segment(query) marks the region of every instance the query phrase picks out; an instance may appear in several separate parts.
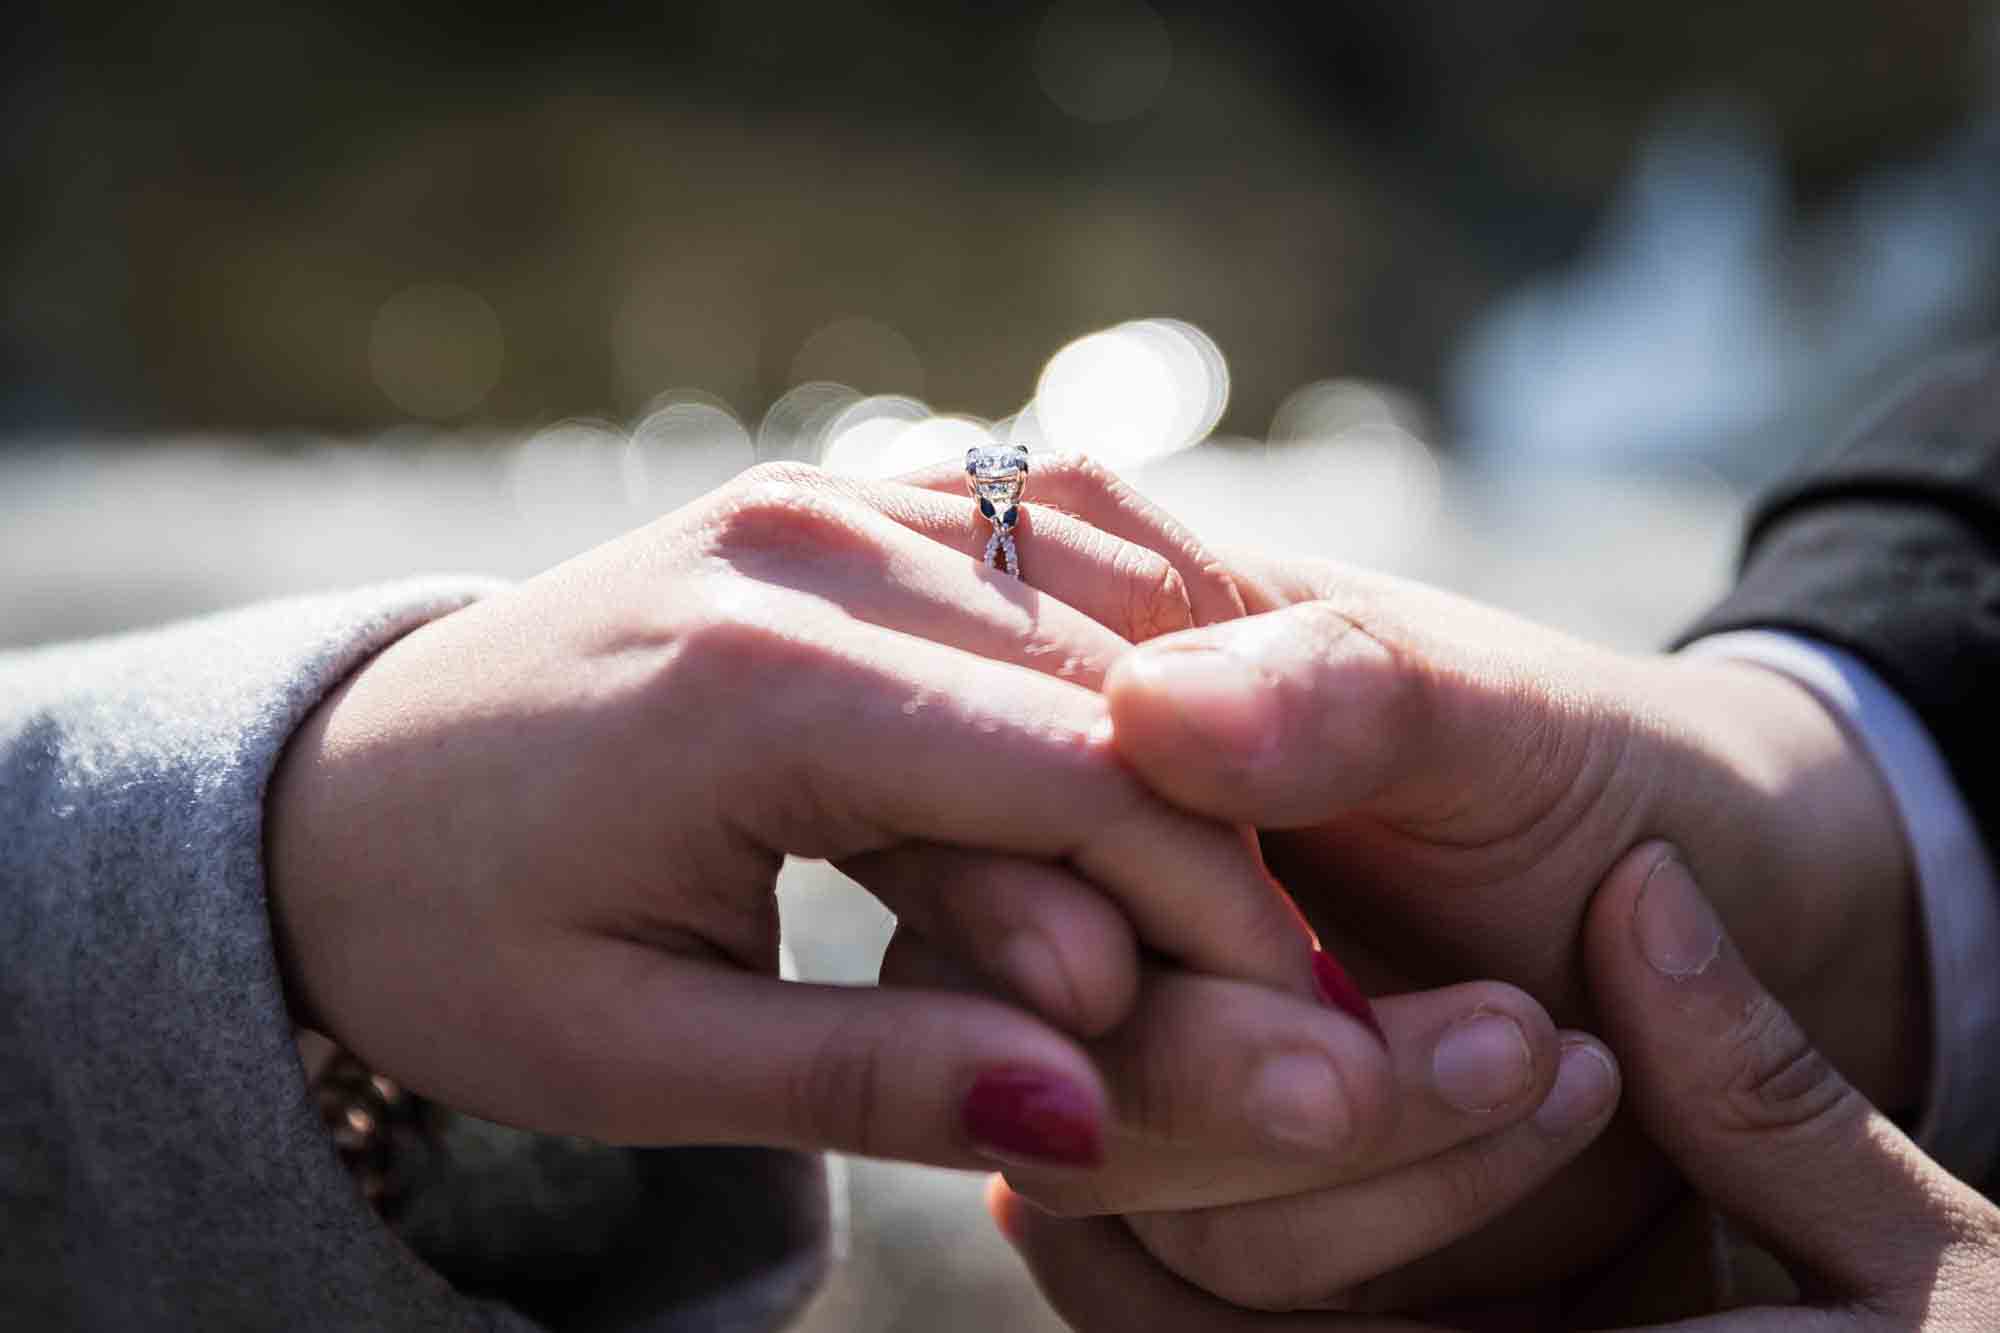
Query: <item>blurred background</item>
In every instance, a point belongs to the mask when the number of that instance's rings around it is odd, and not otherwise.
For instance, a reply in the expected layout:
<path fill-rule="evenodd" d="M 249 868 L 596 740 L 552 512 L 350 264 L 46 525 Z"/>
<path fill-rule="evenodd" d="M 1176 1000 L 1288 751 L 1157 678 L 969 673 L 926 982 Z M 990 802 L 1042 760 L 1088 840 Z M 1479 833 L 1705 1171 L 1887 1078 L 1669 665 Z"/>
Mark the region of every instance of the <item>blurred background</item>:
<path fill-rule="evenodd" d="M 1102 455 L 1208 536 L 1338 556 L 1411 573 L 1629 648 L 1657 644 L 1725 583 L 1744 501 L 1927 354 L 1995 331 L 2000 288 L 2000 12 L 1971 0 L 1626 0 L 1328 0 L 1312 5 L 1075 0 L 1019 7 L 890 3 L 107 5 L 75 0 L 9 13 L 1 139 L 10 204 L 0 212 L 0 647 L 97 633 L 290 590 L 449 568 L 524 576 L 701 492 L 759 458 L 796 457 L 876 475 L 950 455 L 988 434 Z M 1053 1328 L 980 1213 L 975 1178 L 854 1163 L 849 1260 L 807 1324 L 824 1329 Z M 790 867 L 782 891 L 793 943 L 809 976 L 869 980 L 889 919 L 823 867 Z"/>

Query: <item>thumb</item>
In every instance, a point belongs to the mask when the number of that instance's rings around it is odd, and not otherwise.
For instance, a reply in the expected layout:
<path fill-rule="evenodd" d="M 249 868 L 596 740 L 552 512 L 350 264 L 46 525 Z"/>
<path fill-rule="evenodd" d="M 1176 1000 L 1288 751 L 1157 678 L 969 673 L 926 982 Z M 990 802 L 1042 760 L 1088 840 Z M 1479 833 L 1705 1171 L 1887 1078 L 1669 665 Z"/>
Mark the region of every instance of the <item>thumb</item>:
<path fill-rule="evenodd" d="M 1936 1276 L 1939 1257 L 1964 1236 L 1962 1221 L 1980 1215 L 1982 1202 L 1929 1159 L 1856 1091 L 1819 1052 L 1788 1012 L 1754 977 L 1674 849 L 1656 841 L 1629 852 L 1601 885 L 1589 910 L 1584 946 L 1603 1033 L 1625 1070 L 1626 1102 L 1695 1188 L 1793 1266 L 1801 1284 L 1825 1294 L 1883 1299 L 1927 1286 Z"/>
<path fill-rule="evenodd" d="M 1367 598 L 1304 602 L 1240 620 L 1166 635 L 1125 653 L 1107 674 L 1104 689 L 1120 754 L 1162 795 L 1199 813 L 1266 828 L 1309 827 L 1342 810 L 1365 806 L 1387 815 L 1457 804 L 1465 781 L 1517 780 L 1527 754 L 1551 740 L 1543 676 L 1515 669 L 1500 654 L 1473 652 L 1451 633 L 1408 613 L 1421 601 L 1428 619 L 1493 643 L 1528 644 L 1547 632 L 1428 590 L 1377 590 Z"/>

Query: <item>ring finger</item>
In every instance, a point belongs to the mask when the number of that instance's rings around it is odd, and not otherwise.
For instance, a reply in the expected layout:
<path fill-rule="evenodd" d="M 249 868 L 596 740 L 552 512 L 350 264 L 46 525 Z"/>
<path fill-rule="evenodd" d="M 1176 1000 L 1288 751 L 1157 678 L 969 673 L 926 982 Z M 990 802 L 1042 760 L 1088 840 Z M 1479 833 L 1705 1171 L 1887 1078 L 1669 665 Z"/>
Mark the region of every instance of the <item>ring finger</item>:
<path fill-rule="evenodd" d="M 926 568 L 957 568 L 1019 605 L 1033 606 L 1039 593 L 1076 610 L 1129 643 L 1190 627 L 1195 622 L 1188 584 L 1178 565 L 1187 563 L 1078 517 L 1043 506 L 1025 506 L 1016 532 L 1032 559 L 1029 584 L 983 568 L 974 555 L 987 541 L 986 527 L 968 498 L 911 485 L 846 478 L 800 464 L 752 473 L 754 479 L 864 507 L 925 539 L 935 545 L 975 558 L 924 562 Z"/>
<path fill-rule="evenodd" d="M 1099 463 L 1082 455 L 1036 455 L 1030 479 L 1031 502 L 1023 507 L 1023 522 L 1073 515 L 1098 530 L 1165 557 L 1180 576 L 1196 625 L 1240 618 L 1245 612 L 1244 600 L 1225 564 L 1184 526 Z M 949 493 L 963 488 L 963 477 L 954 465 L 938 465 L 908 474 L 902 481 L 934 492 Z"/>

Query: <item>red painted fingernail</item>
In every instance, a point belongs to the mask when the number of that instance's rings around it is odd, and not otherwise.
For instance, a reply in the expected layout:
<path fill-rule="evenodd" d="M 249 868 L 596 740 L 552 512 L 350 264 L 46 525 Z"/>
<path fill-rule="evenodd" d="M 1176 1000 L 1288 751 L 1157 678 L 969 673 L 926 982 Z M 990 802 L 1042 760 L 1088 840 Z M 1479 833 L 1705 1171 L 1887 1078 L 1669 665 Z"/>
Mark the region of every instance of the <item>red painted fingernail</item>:
<path fill-rule="evenodd" d="M 1035 1070 L 1005 1068 L 982 1071 L 966 1096 L 962 1108 L 962 1123 L 968 1136 L 979 1151 L 1001 1158 L 1077 1167 L 1097 1166 L 1103 1158 L 1097 1108 L 1088 1093 L 1072 1081 Z"/>
<path fill-rule="evenodd" d="M 1312 955 L 1313 972 L 1320 999 L 1329 1006 L 1340 1010 L 1362 1023 L 1386 1046 L 1386 1038 L 1369 1000 L 1333 956 L 1323 949 L 1315 948 Z"/>

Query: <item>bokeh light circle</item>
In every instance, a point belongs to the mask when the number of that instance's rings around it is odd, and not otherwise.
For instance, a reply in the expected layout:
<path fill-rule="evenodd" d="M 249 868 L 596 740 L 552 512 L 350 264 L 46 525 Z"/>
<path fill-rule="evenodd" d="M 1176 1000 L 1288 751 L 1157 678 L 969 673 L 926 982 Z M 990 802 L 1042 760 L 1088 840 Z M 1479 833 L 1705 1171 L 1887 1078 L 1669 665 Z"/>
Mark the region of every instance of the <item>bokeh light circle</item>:
<path fill-rule="evenodd" d="M 494 307 L 474 291 L 448 284 L 425 283 L 403 289 L 381 305 L 370 326 L 368 349 L 369 369 L 378 388 L 400 411 L 431 421 L 459 418 L 481 406 L 498 382 L 504 357 L 504 334 Z"/>
<path fill-rule="evenodd" d="M 1225 360 L 1212 340 L 1193 326 L 1177 319 L 1136 320 L 1076 340 L 1055 353 L 1042 371 L 1031 410 L 1047 447 L 1090 454 L 1114 468 L 1132 468 L 1197 444 L 1215 428 L 1228 404 L 1229 376 Z"/>
<path fill-rule="evenodd" d="M 1093 124 L 1112 124 L 1136 118 L 1152 107 L 1166 87 L 1172 66 L 1172 40 L 1159 14 L 1142 0 L 1060 0 L 1045 16 L 1035 36 L 1034 72 L 1047 96 L 1066 115 Z"/>
<path fill-rule="evenodd" d="M 887 478 L 911 469 L 897 464 L 906 455 L 900 441 L 913 425 L 931 417 L 930 409 L 919 400 L 905 396 L 884 394 L 861 399 L 844 408 L 827 426 L 819 456 L 820 465 L 832 472 L 863 478 Z"/>
<path fill-rule="evenodd" d="M 1389 562 L 1420 546 L 1429 534 L 1440 504 L 1442 482 L 1438 460 L 1426 441 L 1433 431 L 1428 416 L 1412 397 L 1387 387 L 1349 378 L 1309 383 L 1289 395 L 1276 412 L 1268 436 L 1265 469 L 1285 476 L 1307 510 L 1299 517 L 1323 525 L 1346 557 Z"/>
<path fill-rule="evenodd" d="M 661 396 L 634 428 L 622 456 L 626 498 L 635 508 L 656 512 L 667 510 L 717 487 L 753 464 L 754 450 L 749 432 L 720 398 L 695 390 L 675 390 Z"/>
<path fill-rule="evenodd" d="M 836 320 L 816 330 L 803 342 L 791 365 L 791 378 L 795 381 L 829 381 L 857 386 L 866 390 L 916 395 L 923 392 L 924 368 L 915 346 L 898 330 L 878 320 L 856 316 Z"/>
<path fill-rule="evenodd" d="M 517 511 L 533 526 L 552 531 L 603 524 L 609 516 L 623 512 L 629 495 L 626 434 L 615 426 L 596 420 L 573 419 L 558 422 L 534 433 L 515 450 L 508 467 L 509 482 Z"/>
<path fill-rule="evenodd" d="M 1306 439 L 1333 439 L 1364 428 L 1394 428 L 1423 440 L 1435 432 L 1428 413 L 1410 396 L 1385 386 L 1358 379 L 1329 379 L 1306 384 L 1286 397 L 1274 414 L 1267 438 L 1273 446 Z"/>
<path fill-rule="evenodd" d="M 832 425 L 849 406 L 861 400 L 864 396 L 844 383 L 821 380 L 798 384 L 774 401 L 763 416 L 755 436 L 755 453 L 758 461 L 793 460 L 807 461 L 821 458 Z"/>

